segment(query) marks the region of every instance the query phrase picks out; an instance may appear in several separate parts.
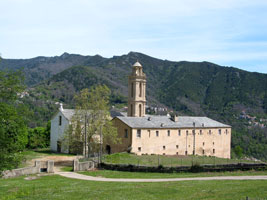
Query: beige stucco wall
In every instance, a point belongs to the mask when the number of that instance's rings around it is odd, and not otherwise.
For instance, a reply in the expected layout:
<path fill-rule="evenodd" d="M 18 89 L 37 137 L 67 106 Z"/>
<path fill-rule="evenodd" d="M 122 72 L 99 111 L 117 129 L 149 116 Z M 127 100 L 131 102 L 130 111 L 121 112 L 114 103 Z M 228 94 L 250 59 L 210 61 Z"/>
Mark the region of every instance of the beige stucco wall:
<path fill-rule="evenodd" d="M 137 137 L 137 129 L 132 129 L 118 119 L 114 119 L 115 121 L 115 126 L 118 127 L 118 134 L 121 139 L 122 137 L 122 143 L 119 145 L 112 145 L 112 153 L 117 152 L 127 151 L 128 147 L 131 146 L 131 152 L 135 153 L 138 155 L 146 154 L 185 155 L 187 150 L 187 155 L 192 155 L 194 146 L 194 137 L 192 131 L 194 130 L 191 128 L 187 128 L 181 129 L 181 135 L 178 134 L 178 129 L 167 129 L 163 128 L 159 129 L 141 129 L 141 138 Z M 195 154 L 198 155 L 214 156 L 224 158 L 230 158 L 231 140 L 231 128 L 207 128 L 195 128 Z M 128 128 L 128 138 L 124 138 L 124 130 Z M 159 137 L 156 136 L 156 131 L 159 131 Z M 168 130 L 170 130 L 170 136 L 168 136 Z M 219 129 L 221 129 L 221 134 L 219 134 Z M 212 132 L 209 135 L 209 129 Z M 216 151 L 213 154 L 213 148 Z M 200 134 L 200 130 L 202 130 L 202 134 Z M 137 149 L 141 146 L 141 150 Z M 187 136 L 186 131 L 189 131 Z M 226 135 L 226 129 L 228 130 Z M 165 146 L 165 149 L 162 147 Z"/>
<path fill-rule="evenodd" d="M 138 117 L 140 116 L 139 105 L 141 105 L 141 116 L 144 116 L 145 114 L 146 93 L 146 79 L 144 74 L 141 76 L 129 76 L 128 87 L 128 116 L 133 116 Z M 131 104 L 133 107 L 133 113 L 131 113 Z M 140 83 L 142 88 L 140 92 Z M 132 97 L 132 93 L 133 91 L 133 95 Z M 133 88 L 132 86 L 133 83 Z M 141 92 L 141 97 L 140 95 Z"/>
<path fill-rule="evenodd" d="M 104 145 L 110 145 L 111 149 L 111 153 L 122 152 L 126 152 L 131 145 L 132 133 L 132 129 L 128 126 L 119 120 L 120 119 L 114 118 L 116 119 L 113 119 L 114 124 L 117 129 L 118 133 L 118 136 L 121 140 L 121 142 L 117 144 L 111 144 L 113 143 L 107 144 Z M 126 139 L 125 134 L 125 129 L 129 130 L 128 131 L 128 136 Z"/>
<path fill-rule="evenodd" d="M 181 129 L 181 135 L 178 134 L 178 129 L 141 129 L 141 138 L 137 137 L 137 129 L 133 129 L 132 140 L 132 152 L 138 154 L 138 155 L 145 154 L 185 155 L 187 150 L 187 155 L 192 155 L 194 147 L 194 137 L 192 131 L 194 130 L 189 128 L 187 129 Z M 214 156 L 224 158 L 230 158 L 231 128 L 202 128 L 196 128 L 195 141 L 195 154 L 198 155 Z M 156 136 L 156 131 L 159 131 L 159 137 Z M 168 136 L 168 130 L 170 130 L 170 136 Z M 219 134 L 219 129 L 221 129 L 221 134 Z M 213 148 L 216 151 L 213 154 Z M 202 134 L 200 134 L 200 130 L 202 130 Z M 211 130 L 211 134 L 209 134 L 209 130 Z M 141 147 L 141 151 L 137 148 Z M 186 131 L 189 131 L 187 136 Z M 226 129 L 228 130 L 226 135 Z M 150 136 L 148 135 L 150 130 Z"/>

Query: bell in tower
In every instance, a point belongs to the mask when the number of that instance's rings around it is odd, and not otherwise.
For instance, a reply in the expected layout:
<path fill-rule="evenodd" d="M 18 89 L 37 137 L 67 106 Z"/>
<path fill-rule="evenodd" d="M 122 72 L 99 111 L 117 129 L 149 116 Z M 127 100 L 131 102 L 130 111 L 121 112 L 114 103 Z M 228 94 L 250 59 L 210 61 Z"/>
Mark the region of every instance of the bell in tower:
<path fill-rule="evenodd" d="M 132 67 L 132 72 L 129 77 L 128 84 L 128 111 L 127 115 L 129 116 L 136 117 L 141 117 L 145 116 L 146 93 L 145 88 L 146 90 L 146 76 L 143 72 L 143 69 L 141 64 L 137 61 Z"/>

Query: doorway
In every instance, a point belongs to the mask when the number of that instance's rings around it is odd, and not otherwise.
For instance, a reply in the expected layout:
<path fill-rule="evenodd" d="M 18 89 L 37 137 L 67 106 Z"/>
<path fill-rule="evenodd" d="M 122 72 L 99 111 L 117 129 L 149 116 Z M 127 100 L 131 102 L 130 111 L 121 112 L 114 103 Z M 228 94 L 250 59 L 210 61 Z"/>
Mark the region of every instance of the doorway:
<path fill-rule="evenodd" d="M 106 145 L 106 150 L 107 154 L 111 154 L 111 149 L 110 145 Z"/>
<path fill-rule="evenodd" d="M 61 141 L 57 141 L 57 152 L 61 153 Z"/>

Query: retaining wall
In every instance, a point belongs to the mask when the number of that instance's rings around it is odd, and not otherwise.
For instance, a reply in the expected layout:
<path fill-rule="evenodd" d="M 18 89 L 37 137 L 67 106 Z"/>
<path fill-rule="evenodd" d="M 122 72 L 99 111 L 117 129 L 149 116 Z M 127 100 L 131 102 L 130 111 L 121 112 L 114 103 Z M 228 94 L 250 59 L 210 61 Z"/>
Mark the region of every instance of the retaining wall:
<path fill-rule="evenodd" d="M 3 178 L 8 178 L 20 176 L 25 175 L 35 174 L 43 172 L 52 173 L 54 172 L 54 161 L 35 161 L 35 166 L 31 167 L 19 168 L 20 169 L 7 170 L 3 172 L 2 173 Z"/>
<path fill-rule="evenodd" d="M 79 162 L 78 158 L 77 160 L 76 158 L 73 162 L 73 171 L 85 171 L 91 169 L 95 169 L 97 167 L 97 163 L 96 163 L 92 161 Z"/>

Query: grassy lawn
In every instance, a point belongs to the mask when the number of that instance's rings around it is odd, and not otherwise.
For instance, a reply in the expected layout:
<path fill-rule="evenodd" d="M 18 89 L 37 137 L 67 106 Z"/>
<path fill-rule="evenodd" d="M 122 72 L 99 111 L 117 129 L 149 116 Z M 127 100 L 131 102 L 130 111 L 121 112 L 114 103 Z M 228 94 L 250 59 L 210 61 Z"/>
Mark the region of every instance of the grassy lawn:
<path fill-rule="evenodd" d="M 5 180 L 0 179 L 0 200 L 23 199 L 33 199 L 46 200 L 51 199 L 56 200 L 95 199 L 113 199 L 117 200 L 132 199 L 181 199 L 185 200 L 198 199 L 212 199 L 216 200 L 239 199 L 246 199 L 247 196 L 252 199 L 264 199 L 267 195 L 267 181 L 256 180 L 250 181 L 193 181 L 175 182 L 153 183 L 123 183 L 101 182 L 96 182 L 72 179 L 70 179 L 56 175 L 49 176 L 38 177 L 34 180 L 25 180 L 24 177 L 14 178 Z"/>
<path fill-rule="evenodd" d="M 212 172 L 192 173 L 155 173 L 135 172 L 126 172 L 107 170 L 97 170 L 93 171 L 79 172 L 81 174 L 98 177 L 97 176 L 101 177 L 112 178 L 144 178 L 142 179 L 149 178 L 175 178 L 196 177 L 202 177 L 221 176 L 240 176 L 261 175 L 267 175 L 267 171 L 246 171 L 226 172 Z"/>
<path fill-rule="evenodd" d="M 125 153 L 117 153 L 113 154 L 104 156 L 103 160 L 105 163 L 118 164 L 130 164 L 135 165 L 156 166 L 160 165 L 165 166 L 191 166 L 193 162 L 193 164 L 201 164 L 199 165 L 206 164 L 227 164 L 243 162 L 250 163 L 255 163 L 252 161 L 243 160 L 229 159 L 217 158 L 213 157 L 201 156 L 181 156 L 151 155 L 146 155 L 138 156 L 133 154 Z"/>

